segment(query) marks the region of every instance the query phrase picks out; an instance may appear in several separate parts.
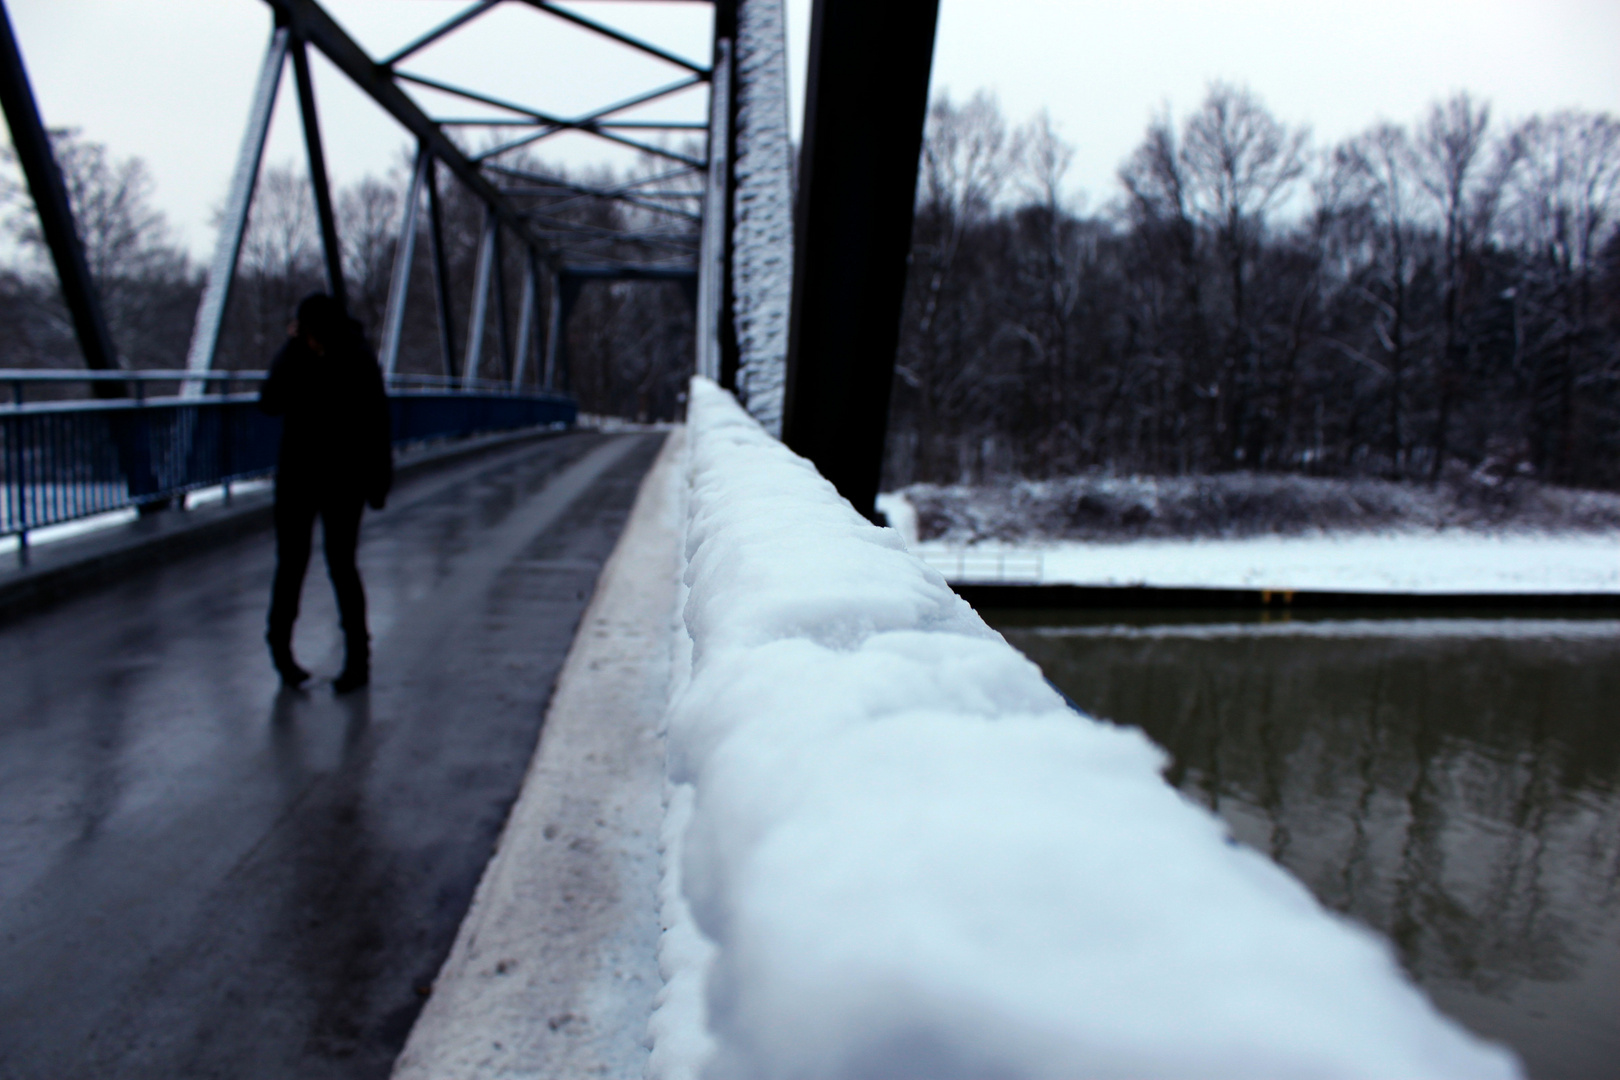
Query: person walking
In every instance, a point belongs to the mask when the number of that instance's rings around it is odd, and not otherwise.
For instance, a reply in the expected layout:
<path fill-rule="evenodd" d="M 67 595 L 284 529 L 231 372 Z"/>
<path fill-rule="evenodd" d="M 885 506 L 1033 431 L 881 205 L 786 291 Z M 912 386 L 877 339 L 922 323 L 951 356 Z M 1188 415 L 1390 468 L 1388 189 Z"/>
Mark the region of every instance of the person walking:
<path fill-rule="evenodd" d="M 274 666 L 286 687 L 299 688 L 311 675 L 295 661 L 290 643 L 310 554 L 314 520 L 321 518 L 326 565 L 336 598 L 345 644 L 345 664 L 333 684 L 335 692 L 348 693 L 369 683 L 369 637 L 364 590 L 355 559 L 364 505 L 382 510 L 393 479 L 390 411 L 379 366 L 359 327 L 332 296 L 317 292 L 300 301 L 288 340 L 276 355 L 258 400 L 261 410 L 284 421 L 273 498 L 277 559 L 269 609 L 267 638 Z"/>

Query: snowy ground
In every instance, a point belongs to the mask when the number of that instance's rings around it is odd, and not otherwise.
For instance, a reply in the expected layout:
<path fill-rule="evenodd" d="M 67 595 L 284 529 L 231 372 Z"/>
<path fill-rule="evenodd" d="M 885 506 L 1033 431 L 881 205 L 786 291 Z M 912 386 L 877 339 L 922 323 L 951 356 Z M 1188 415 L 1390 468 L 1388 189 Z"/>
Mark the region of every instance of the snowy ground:
<path fill-rule="evenodd" d="M 1019 543 L 1034 540 L 1109 541 L 1417 532 L 1442 530 L 1522 534 L 1620 533 L 1620 493 L 1563 488 L 1519 476 L 1498 476 L 1480 470 L 1454 472 L 1436 484 L 1278 474 L 1232 473 L 1178 477 L 1149 477 L 1088 474 L 1044 481 L 1016 480 L 985 486 L 912 485 L 903 490 L 919 538 L 964 544 L 988 542 Z"/>
<path fill-rule="evenodd" d="M 1421 534 L 1266 537 L 1224 540 L 1150 540 L 1104 543 L 1070 542 L 958 546 L 932 541 L 919 543 L 915 552 L 950 579 L 1045 584 L 1120 585 L 1400 593 L 1620 593 L 1620 536 L 1500 536 L 1448 532 Z"/>
<path fill-rule="evenodd" d="M 666 734 L 671 799 L 665 825 L 662 970 L 668 981 L 652 1024 L 652 1080 L 771 1078 L 1024 1078 L 1507 1077 L 1521 1075 L 1513 1058 L 1443 1018 L 1401 974 L 1387 943 L 1323 910 L 1300 884 L 1260 854 L 1234 844 L 1216 818 L 1181 797 L 1160 778 L 1164 757 L 1141 733 L 1070 712 L 1034 666 L 993 633 L 894 532 L 869 525 L 808 466 L 767 435 L 715 385 L 695 379 L 689 412 L 684 625 Z"/>
<path fill-rule="evenodd" d="M 1482 531 L 1459 529 L 1388 532 L 1339 532 L 1314 535 L 1075 541 L 1027 536 L 1017 542 L 918 540 L 917 512 L 903 495 L 885 494 L 878 503 L 917 555 L 952 581 L 1119 586 L 1191 587 L 1402 593 L 1620 593 L 1620 533 L 1597 531 L 1551 533 Z"/>

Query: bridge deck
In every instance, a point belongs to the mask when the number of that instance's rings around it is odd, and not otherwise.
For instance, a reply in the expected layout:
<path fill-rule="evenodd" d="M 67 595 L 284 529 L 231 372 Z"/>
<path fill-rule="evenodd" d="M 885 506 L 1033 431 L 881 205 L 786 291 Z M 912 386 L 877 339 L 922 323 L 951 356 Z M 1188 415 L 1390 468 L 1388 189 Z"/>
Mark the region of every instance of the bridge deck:
<path fill-rule="evenodd" d="M 364 528 L 360 558 L 373 614 L 374 678 L 370 691 L 335 699 L 325 684 L 301 693 L 279 692 L 261 640 L 272 554 L 268 536 L 253 536 L 0 626 L 0 1061 L 1 1077 L 385 1077 L 451 944 L 534 748 L 546 702 L 586 602 L 660 443 L 659 436 L 576 433 L 532 444 L 406 482 Z M 341 662 L 335 610 L 316 556 L 296 643 L 300 659 L 329 679 Z"/>

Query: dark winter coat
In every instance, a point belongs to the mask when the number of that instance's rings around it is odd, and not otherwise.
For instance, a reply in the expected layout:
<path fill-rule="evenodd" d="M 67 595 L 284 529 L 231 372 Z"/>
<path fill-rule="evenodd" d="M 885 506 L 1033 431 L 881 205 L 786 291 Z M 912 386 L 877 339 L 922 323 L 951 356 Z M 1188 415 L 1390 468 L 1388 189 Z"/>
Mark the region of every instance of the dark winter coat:
<path fill-rule="evenodd" d="M 276 355 L 260 394 L 259 405 L 264 412 L 284 419 L 277 476 L 278 490 L 315 495 L 356 495 L 381 509 L 393 479 L 390 411 L 378 363 L 357 333 L 351 341 L 328 346 L 318 355 L 301 339 L 291 338 Z"/>

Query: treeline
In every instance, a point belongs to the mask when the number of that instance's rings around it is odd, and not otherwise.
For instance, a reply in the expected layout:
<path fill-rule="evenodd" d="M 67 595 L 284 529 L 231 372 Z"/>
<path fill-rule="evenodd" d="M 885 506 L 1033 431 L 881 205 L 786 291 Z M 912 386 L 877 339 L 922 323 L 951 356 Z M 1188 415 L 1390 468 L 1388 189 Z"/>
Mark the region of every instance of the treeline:
<path fill-rule="evenodd" d="M 175 240 L 163 215 L 153 207 L 151 177 L 140 158 L 116 159 L 102 146 L 64 130 L 52 136 L 114 343 L 126 368 L 183 368 L 206 273 Z M 677 284 L 600 282 L 585 286 L 569 320 L 567 383 L 587 412 L 638 419 L 672 418 L 693 364 L 691 307 Z M 324 262 L 308 176 L 289 167 L 268 167 L 260 178 L 214 366 L 224 370 L 263 369 L 280 345 L 298 299 L 324 286 Z M 13 162 L 0 178 L 0 202 L 15 255 L 0 272 L 0 367 L 80 368 L 83 363 L 28 193 Z M 408 163 L 386 178 L 366 177 L 333 193 L 351 311 L 379 345 L 407 189 Z M 507 177 L 514 201 L 548 216 L 547 231 L 576 242 L 623 230 L 651 231 L 668 226 L 621 202 Z M 483 205 L 443 170 L 439 179 L 457 364 L 466 356 Z M 397 370 L 404 373 L 445 374 L 425 204 L 419 225 Z M 492 301 L 485 327 L 480 376 L 507 380 L 514 374 L 524 268 L 521 244 L 503 234 L 501 276 L 505 279 L 504 348 L 501 312 Z M 502 159 L 512 168 L 604 190 L 628 179 L 605 169 L 572 178 L 561 168 L 509 156 Z M 524 384 L 538 385 L 550 289 L 543 288 L 531 355 L 524 369 Z M 599 262 L 646 255 L 617 241 L 595 239 L 576 261 Z M 660 185 L 667 190 L 696 183 L 679 178 Z"/>
<path fill-rule="evenodd" d="M 1276 119 L 1250 91 L 1215 83 L 1198 110 L 1178 123 L 1161 116 L 1119 171 L 1120 194 L 1091 213 L 1070 205 L 1062 186 L 1072 153 L 1043 115 L 1013 131 L 990 98 L 935 101 L 929 116 L 886 464 L 886 485 L 1068 475 L 1094 469 L 1162 475 L 1247 470 L 1431 480 L 1463 468 L 1486 478 L 1514 474 L 1574 485 L 1620 487 L 1620 125 L 1610 116 L 1571 111 L 1509 125 L 1493 122 L 1488 107 L 1464 94 L 1437 105 L 1412 125 L 1380 124 L 1334 147 L 1313 149 L 1307 132 Z"/>

